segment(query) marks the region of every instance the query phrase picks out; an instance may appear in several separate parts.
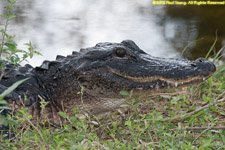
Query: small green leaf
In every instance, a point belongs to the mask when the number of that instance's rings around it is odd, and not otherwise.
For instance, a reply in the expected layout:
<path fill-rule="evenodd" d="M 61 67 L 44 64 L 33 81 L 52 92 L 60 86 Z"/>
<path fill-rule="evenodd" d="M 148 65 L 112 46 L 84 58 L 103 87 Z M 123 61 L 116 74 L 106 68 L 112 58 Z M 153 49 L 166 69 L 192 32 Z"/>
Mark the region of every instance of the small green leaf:
<path fill-rule="evenodd" d="M 1 100 L 0 103 L 0 105 L 6 105 L 8 103 L 4 100 Z"/>
<path fill-rule="evenodd" d="M 10 110 L 12 109 L 6 106 L 0 106 L 0 110 Z"/>
<path fill-rule="evenodd" d="M 130 94 L 125 90 L 121 90 L 120 93 L 120 95 L 126 96 Z"/>
<path fill-rule="evenodd" d="M 130 91 L 130 96 L 134 95 L 133 94 L 133 90 Z"/>
<path fill-rule="evenodd" d="M 67 117 L 67 115 L 63 112 L 58 112 L 58 113 L 62 118 L 66 119 Z"/>
<path fill-rule="evenodd" d="M 9 20 L 10 20 L 16 17 L 15 15 L 10 15 L 6 18 Z"/>
<path fill-rule="evenodd" d="M 17 52 L 20 53 L 26 53 L 26 51 L 25 50 L 17 49 L 16 52 L 17 54 Z"/>
<path fill-rule="evenodd" d="M 10 20 L 14 18 L 15 18 L 15 16 L 12 11 L 11 9 L 13 8 L 9 7 L 11 6 L 7 7 L 8 15 L 5 17 L 9 20 Z"/>
<path fill-rule="evenodd" d="M 15 0 L 8 0 L 8 2 L 12 5 L 17 1 Z"/>
<path fill-rule="evenodd" d="M 35 54 L 43 56 L 42 55 L 40 52 L 36 51 L 34 51 Z"/>
<path fill-rule="evenodd" d="M 32 119 L 32 115 L 28 115 L 28 119 Z"/>
<path fill-rule="evenodd" d="M 186 149 L 190 149 L 191 150 L 192 148 L 192 147 L 186 144 L 182 144 L 180 145 Z"/>
<path fill-rule="evenodd" d="M 15 83 L 2 93 L 1 92 L 0 99 L 2 99 L 11 92 L 15 89 L 22 83 L 29 79 L 30 78 L 25 78 L 27 79 L 20 80 Z"/>
<path fill-rule="evenodd" d="M 11 42 L 7 42 L 3 45 L 7 46 L 10 50 L 15 50 L 17 45 L 15 43 Z"/>
<path fill-rule="evenodd" d="M 9 119 L 8 118 L 5 122 L 6 124 L 15 125 L 17 126 L 18 124 L 15 120 Z"/>
<path fill-rule="evenodd" d="M 125 124 L 126 125 L 130 127 L 132 126 L 132 125 L 131 121 L 126 121 Z"/>

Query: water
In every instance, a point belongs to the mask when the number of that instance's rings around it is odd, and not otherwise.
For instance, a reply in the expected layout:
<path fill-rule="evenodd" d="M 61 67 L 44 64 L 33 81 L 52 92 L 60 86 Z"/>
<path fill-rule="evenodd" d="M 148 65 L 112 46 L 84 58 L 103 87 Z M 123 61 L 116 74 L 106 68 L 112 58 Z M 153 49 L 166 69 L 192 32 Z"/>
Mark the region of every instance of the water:
<path fill-rule="evenodd" d="M 199 35 L 197 23 L 200 20 L 195 18 L 186 19 L 185 17 L 181 18 L 171 15 L 167 15 L 172 11 L 163 6 L 153 6 L 151 0 L 115 0 L 111 1 L 105 0 L 53 0 L 49 1 L 43 0 L 21 0 L 16 3 L 15 13 L 17 17 L 10 22 L 9 31 L 12 34 L 16 35 L 16 40 L 20 48 L 27 48 L 22 44 L 31 41 L 35 49 L 40 51 L 43 55 L 34 57 L 29 63 L 35 66 L 41 64 L 43 60 L 54 60 L 57 55 L 66 55 L 71 54 L 72 51 L 79 51 L 80 48 L 90 47 L 99 42 L 120 42 L 125 39 L 131 39 L 136 42 L 139 47 L 151 55 L 163 57 L 181 57 L 181 51 L 189 44 L 189 50 L 195 47 L 195 42 L 189 43 L 197 39 Z M 4 11 L 3 7 L 6 0 L 0 0 L 0 14 Z M 186 53 L 188 54 L 192 56 L 192 53 Z"/>

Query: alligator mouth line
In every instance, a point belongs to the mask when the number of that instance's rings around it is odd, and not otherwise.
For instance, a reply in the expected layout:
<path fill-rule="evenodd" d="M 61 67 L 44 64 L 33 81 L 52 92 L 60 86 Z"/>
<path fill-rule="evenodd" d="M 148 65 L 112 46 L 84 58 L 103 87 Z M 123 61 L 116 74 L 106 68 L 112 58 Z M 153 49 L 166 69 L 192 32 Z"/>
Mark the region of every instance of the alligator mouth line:
<path fill-rule="evenodd" d="M 209 78 L 212 74 L 212 73 L 208 75 L 204 76 L 205 75 L 198 75 L 190 77 L 188 77 L 184 79 L 178 79 L 178 80 L 170 78 L 166 78 L 161 76 L 152 76 L 140 77 L 136 77 L 130 76 L 126 74 L 122 73 L 119 71 L 115 70 L 111 68 L 110 67 L 110 71 L 115 74 L 124 78 L 131 80 L 135 82 L 143 83 L 150 82 L 158 81 L 158 80 L 162 81 L 171 85 L 174 85 L 174 87 L 178 87 L 180 85 L 185 85 L 194 83 L 204 81 Z"/>

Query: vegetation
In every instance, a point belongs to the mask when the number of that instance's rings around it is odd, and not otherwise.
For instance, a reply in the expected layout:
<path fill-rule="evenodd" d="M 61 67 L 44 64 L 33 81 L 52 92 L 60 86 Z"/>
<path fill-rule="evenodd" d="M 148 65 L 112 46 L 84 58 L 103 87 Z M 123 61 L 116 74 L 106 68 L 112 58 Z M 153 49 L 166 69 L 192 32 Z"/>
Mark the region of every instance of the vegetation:
<path fill-rule="evenodd" d="M 28 48 L 27 50 L 22 50 L 17 48 L 17 45 L 14 39 L 15 37 L 14 35 L 10 35 L 8 32 L 8 29 L 9 21 L 16 17 L 15 16 L 12 11 L 12 10 L 15 6 L 15 4 L 16 0 L 8 0 L 9 5 L 7 6 L 6 7 L 6 13 L 0 15 L 1 19 L 1 21 L 5 21 L 5 23 L 4 24 L 0 24 L 2 27 L 1 29 L 0 27 L 0 32 L 2 36 L 1 38 L 0 36 L 1 41 L 0 46 L 0 61 L 5 63 L 0 63 L 3 68 L 6 62 L 12 62 L 10 63 L 18 64 L 22 62 L 22 61 L 26 61 L 27 58 L 32 58 L 34 54 L 42 55 L 39 52 L 34 50 L 32 46 L 31 42 L 23 44 L 29 47 Z M 4 23 L 2 22 L 0 22 L 0 23 Z"/>
<path fill-rule="evenodd" d="M 10 70 L 8 72 L 4 72 L 4 70 L 2 70 L 6 65 L 9 62 L 15 65 L 14 66 L 14 67 L 28 58 L 32 58 L 34 54 L 42 55 L 39 52 L 34 50 L 31 44 L 31 42 L 23 44 L 29 47 L 28 48 L 27 50 L 17 49 L 17 44 L 14 39 L 15 39 L 15 36 L 8 33 L 8 29 L 9 21 L 16 17 L 15 16 L 12 11 L 12 10 L 15 6 L 15 4 L 16 0 L 8 0 L 8 4 L 5 8 L 5 12 L 4 14 L 0 14 L 0 35 L 1 33 L 0 42 L 0 70 L 1 68 L 0 80 L 1 80 L 3 76 L 9 72 Z M 15 89 L 18 85 L 25 81 L 26 79 L 14 83 L 10 88 L 9 88 L 2 93 L 1 92 L 0 99 L 0 112 L 1 114 L 4 110 L 8 110 L 11 108 L 7 107 L 7 102 L 3 100 L 5 96 Z M 13 123 L 15 123 L 15 121 L 4 117 L 0 115 L 0 126 L 2 123 L 4 119 L 4 124 Z"/>
<path fill-rule="evenodd" d="M 0 143 L 0 149 L 38 149 L 42 150 L 49 149 L 68 149 L 72 150 L 79 149 L 120 149 L 124 150 L 131 149 L 180 149 L 195 150 L 216 149 L 221 150 L 225 148 L 225 71 L 225 63 L 217 67 L 217 72 L 205 82 L 201 84 L 180 89 L 164 91 L 163 93 L 150 93 L 153 95 L 146 97 L 132 97 L 132 92 L 121 91 L 121 94 L 127 97 L 127 104 L 122 105 L 117 111 L 97 116 L 80 115 L 78 108 L 74 108 L 74 115 L 69 118 L 65 112 L 59 112 L 60 116 L 65 119 L 66 123 L 60 128 L 53 128 L 44 123 L 37 124 L 31 123 L 32 116 L 27 113 L 27 108 L 22 109 L 15 114 L 14 119 L 10 119 L 9 123 L 15 131 L 16 138 L 16 142 L 10 142 L 10 140 L 5 140 L 4 143 Z M 5 29 L 0 30 L 3 36 L 3 41 L 1 45 L 1 54 L 5 53 L 9 55 L 0 61 L 10 61 L 14 63 L 18 63 L 34 53 L 39 53 L 33 50 L 31 44 L 28 44 L 29 48 L 27 52 L 16 49 L 16 42 L 13 41 L 13 37 L 8 35 L 6 31 L 9 20 L 13 18 L 11 8 L 14 6 L 15 0 L 9 0 L 9 5 L 7 8 L 8 15 L 3 16 L 6 20 Z M 218 60 L 219 55 L 215 55 L 213 61 Z M 25 54 L 19 59 L 18 52 Z M 43 100 L 42 107 L 44 108 L 46 104 Z M 83 91 L 79 92 L 81 96 L 81 101 Z M 16 87 L 19 83 L 13 86 Z M 210 51 L 212 51 L 213 46 Z M 6 109 L 2 107 L 1 109 Z"/>
<path fill-rule="evenodd" d="M 198 150 L 209 149 L 225 149 L 225 93 L 225 66 L 219 67 L 218 71 L 207 81 L 196 86 L 192 86 L 181 90 L 166 91 L 166 93 L 154 93 L 149 97 L 144 97 L 132 98 L 131 94 L 124 91 L 120 93 L 127 96 L 128 100 L 128 104 L 123 106 L 117 111 L 98 116 L 85 116 L 80 114 L 78 109 L 74 108 L 74 115 L 70 119 L 63 111 L 58 114 L 68 121 L 60 128 L 52 128 L 47 126 L 43 123 L 38 125 L 34 124 L 30 121 L 31 117 L 26 113 L 27 109 L 19 111 L 15 116 L 20 127 L 15 129 L 18 141 L 11 143 L 7 140 L 1 145 L 5 148 L 12 149 L 71 149 L 152 149 L 194 149 Z"/>

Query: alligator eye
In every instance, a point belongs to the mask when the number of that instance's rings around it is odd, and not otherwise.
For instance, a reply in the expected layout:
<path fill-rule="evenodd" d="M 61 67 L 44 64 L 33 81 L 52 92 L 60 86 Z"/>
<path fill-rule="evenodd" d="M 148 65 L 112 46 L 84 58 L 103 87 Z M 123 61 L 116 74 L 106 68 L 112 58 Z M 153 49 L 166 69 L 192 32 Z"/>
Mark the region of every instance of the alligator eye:
<path fill-rule="evenodd" d="M 116 56 L 119 57 L 125 57 L 125 56 L 127 53 L 128 52 L 124 49 L 116 49 L 115 52 Z"/>

